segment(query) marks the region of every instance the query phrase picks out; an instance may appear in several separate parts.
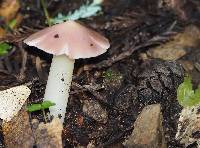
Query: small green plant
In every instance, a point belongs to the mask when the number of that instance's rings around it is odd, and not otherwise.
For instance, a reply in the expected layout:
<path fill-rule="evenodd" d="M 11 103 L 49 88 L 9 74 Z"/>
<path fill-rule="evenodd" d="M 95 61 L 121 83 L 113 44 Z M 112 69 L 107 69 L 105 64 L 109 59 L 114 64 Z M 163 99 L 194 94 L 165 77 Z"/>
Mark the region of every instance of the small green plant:
<path fill-rule="evenodd" d="M 9 49 L 11 49 L 11 46 L 8 44 L 4 42 L 0 42 L 0 56 L 4 55 L 8 53 Z"/>
<path fill-rule="evenodd" d="M 31 104 L 27 106 L 27 111 L 29 112 L 33 112 L 41 110 L 43 114 L 45 122 L 46 123 L 47 123 L 46 114 L 45 116 L 45 111 L 43 110 L 47 109 L 52 106 L 56 105 L 56 104 L 50 101 L 44 101 L 44 102 L 36 104 Z"/>
<path fill-rule="evenodd" d="M 195 90 L 192 89 L 192 86 L 191 77 L 188 76 L 184 78 L 184 82 L 183 83 L 179 85 L 177 93 L 177 97 L 180 104 L 184 107 L 190 107 L 196 105 L 200 103 L 200 87 L 199 87 Z"/>
<path fill-rule="evenodd" d="M 63 13 L 59 13 L 56 18 L 51 19 L 51 23 L 54 24 L 62 23 L 63 22 L 67 20 L 77 20 L 81 18 L 85 18 L 96 15 L 97 13 L 98 12 L 102 10 L 101 6 L 102 0 L 93 0 L 93 2 L 92 3 L 88 3 L 88 2 L 84 5 L 83 5 L 78 9 L 73 12 L 70 12 L 66 15 L 61 14 Z"/>
<path fill-rule="evenodd" d="M 36 104 L 32 104 L 27 106 L 27 110 L 30 112 L 38 111 L 41 110 L 48 109 L 50 107 L 55 105 L 56 104 L 50 101 L 44 101 L 44 102 Z"/>

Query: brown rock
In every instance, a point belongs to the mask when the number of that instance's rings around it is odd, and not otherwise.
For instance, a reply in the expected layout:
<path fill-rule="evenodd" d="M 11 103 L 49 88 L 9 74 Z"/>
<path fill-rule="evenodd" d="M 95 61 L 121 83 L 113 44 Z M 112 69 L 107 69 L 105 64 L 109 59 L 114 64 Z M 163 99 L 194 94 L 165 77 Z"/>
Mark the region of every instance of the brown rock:
<path fill-rule="evenodd" d="M 134 129 L 131 135 L 125 143 L 125 145 L 129 148 L 165 148 L 167 147 L 165 142 L 164 137 L 162 126 L 162 117 L 160 104 L 155 104 L 153 105 L 149 105 L 144 108 L 136 120 L 134 124 Z"/>
<path fill-rule="evenodd" d="M 173 39 L 165 44 L 163 44 L 155 48 L 151 48 L 147 53 L 148 55 L 154 58 L 159 58 L 165 60 L 176 60 L 186 55 L 188 49 L 197 47 L 199 43 L 200 39 L 200 31 L 198 28 L 198 27 L 192 25 L 185 28 L 184 32 L 180 33 L 173 37 Z"/>
<path fill-rule="evenodd" d="M 186 53 L 186 51 L 180 46 L 173 47 L 167 46 L 169 47 L 163 46 L 158 47 L 160 48 L 156 48 L 154 49 L 149 51 L 148 54 L 153 57 L 156 58 L 160 58 L 166 60 L 176 60 L 185 55 Z"/>
<path fill-rule="evenodd" d="M 18 115 L 13 118 L 12 119 L 12 120 L 8 122 L 4 122 L 2 128 L 3 128 L 4 140 L 6 147 L 11 148 L 13 148 L 13 146 L 16 148 L 26 148 L 33 147 L 35 143 L 33 134 L 31 128 L 31 126 L 29 120 L 29 116 L 25 109 L 25 107 L 24 107 L 19 111 Z"/>

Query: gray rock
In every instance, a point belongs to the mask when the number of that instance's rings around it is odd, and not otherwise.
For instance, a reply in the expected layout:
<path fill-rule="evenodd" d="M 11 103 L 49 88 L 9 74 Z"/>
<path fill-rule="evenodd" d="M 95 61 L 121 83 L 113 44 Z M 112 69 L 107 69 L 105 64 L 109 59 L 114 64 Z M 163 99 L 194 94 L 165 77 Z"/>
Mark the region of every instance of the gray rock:
<path fill-rule="evenodd" d="M 165 148 L 167 147 L 165 142 L 163 130 L 162 125 L 162 119 L 161 108 L 160 104 L 155 104 L 153 105 L 149 105 L 144 108 L 136 120 L 134 124 L 134 129 L 132 133 L 125 143 L 124 143 L 126 147 L 131 148 Z"/>

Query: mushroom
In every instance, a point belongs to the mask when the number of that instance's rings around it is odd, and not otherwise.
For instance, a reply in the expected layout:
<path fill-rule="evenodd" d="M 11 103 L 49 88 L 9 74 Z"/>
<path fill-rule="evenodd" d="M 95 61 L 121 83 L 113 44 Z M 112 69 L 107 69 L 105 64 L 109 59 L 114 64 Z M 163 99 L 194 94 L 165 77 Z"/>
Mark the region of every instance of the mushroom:
<path fill-rule="evenodd" d="M 64 117 L 66 110 L 69 94 L 70 87 L 72 79 L 73 72 L 75 59 L 95 57 L 104 53 L 105 53 L 110 46 L 108 39 L 105 38 L 93 30 L 89 29 L 74 21 L 68 21 L 63 23 L 52 26 L 44 29 L 32 35 L 23 41 L 28 45 L 36 47 L 48 53 L 53 54 L 53 57 L 49 74 L 45 92 L 44 100 L 49 100 L 57 104 L 54 106 L 50 107 L 50 115 L 53 115 L 54 117 L 61 116 L 62 123 L 64 121 Z"/>

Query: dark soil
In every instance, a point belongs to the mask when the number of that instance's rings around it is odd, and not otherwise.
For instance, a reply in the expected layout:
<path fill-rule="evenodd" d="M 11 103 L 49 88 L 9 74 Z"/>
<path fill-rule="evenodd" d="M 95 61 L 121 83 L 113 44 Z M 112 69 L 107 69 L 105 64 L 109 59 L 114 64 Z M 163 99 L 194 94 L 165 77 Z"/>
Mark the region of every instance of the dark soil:
<path fill-rule="evenodd" d="M 183 147 L 179 142 L 174 139 L 176 131 L 178 116 L 181 110 L 181 108 L 176 99 L 176 90 L 179 84 L 183 81 L 184 73 L 182 66 L 174 61 L 165 61 L 158 59 L 149 59 L 145 60 L 141 59 L 140 54 L 152 47 L 165 42 L 176 32 L 180 32 L 188 24 L 198 24 L 198 11 L 193 15 L 189 8 L 184 5 L 183 10 L 186 14 L 187 18 L 183 20 L 176 11 L 165 7 L 158 9 L 156 2 L 131 0 L 105 0 L 103 7 L 103 14 L 80 21 L 108 37 L 111 43 L 111 47 L 107 53 L 97 58 L 76 60 L 73 82 L 82 86 L 91 84 L 91 86 L 99 85 L 104 87 L 96 90 L 85 89 L 76 85 L 72 85 L 70 98 L 65 119 L 63 135 L 63 140 L 65 147 L 73 147 L 78 145 L 87 146 L 90 142 L 94 143 L 97 147 L 120 147 L 123 140 L 133 131 L 133 124 L 143 107 L 148 104 L 161 103 L 164 118 L 163 122 L 166 140 L 169 147 Z M 32 93 L 28 101 L 30 103 L 37 103 L 42 101 L 49 68 L 51 61 L 51 56 L 36 49 L 22 44 L 21 40 L 32 32 L 45 27 L 45 17 L 38 0 L 21 0 L 22 7 L 20 11 L 24 15 L 29 15 L 22 22 L 18 36 L 9 36 L 6 40 L 13 43 L 13 51 L 4 57 L 0 57 L 0 89 L 3 90 L 24 83 L 29 83 Z M 66 13 L 79 7 L 85 1 L 75 0 L 69 0 L 68 2 L 61 0 L 49 3 L 48 9 L 51 16 L 55 16 L 59 12 Z M 195 48 L 195 54 L 188 54 L 182 59 L 192 59 L 192 62 L 196 62 L 200 59 L 195 57 L 200 53 L 200 51 Z M 188 1 L 193 10 L 200 7 L 199 2 L 194 0 Z M 84 105 L 92 106 L 97 103 L 97 111 L 91 110 L 83 111 Z M 199 85 L 199 70 L 192 73 L 196 79 L 195 82 Z M 37 118 L 44 121 L 40 113 L 33 113 L 30 118 Z M 176 20 L 177 24 L 172 30 L 168 30 Z M 42 61 L 38 66 L 38 56 Z"/>

